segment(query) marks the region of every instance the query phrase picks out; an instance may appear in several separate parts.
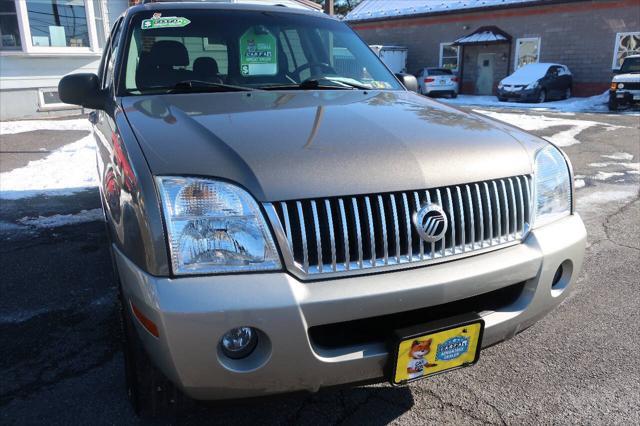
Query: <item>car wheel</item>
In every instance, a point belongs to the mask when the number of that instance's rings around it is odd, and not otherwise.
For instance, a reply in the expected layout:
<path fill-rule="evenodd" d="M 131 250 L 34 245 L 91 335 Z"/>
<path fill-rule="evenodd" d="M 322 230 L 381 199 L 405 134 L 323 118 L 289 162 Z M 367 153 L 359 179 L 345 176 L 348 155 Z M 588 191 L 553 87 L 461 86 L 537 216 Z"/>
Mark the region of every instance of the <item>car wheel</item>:
<path fill-rule="evenodd" d="M 541 89 L 538 94 L 537 102 L 539 103 L 543 103 L 546 102 L 547 98 L 546 90 L 545 89 Z"/>
<path fill-rule="evenodd" d="M 498 101 L 501 102 L 506 102 L 507 99 L 503 97 L 498 97 Z"/>
<path fill-rule="evenodd" d="M 127 390 L 127 394 L 136 414 L 143 418 L 157 418 L 174 419 L 184 409 L 189 399 L 176 388 L 152 362 L 148 356 L 138 336 L 132 319 L 121 292 L 119 299 L 123 347 L 125 366 L 125 374 Z"/>
<path fill-rule="evenodd" d="M 564 99 L 568 99 L 572 97 L 572 91 L 570 87 L 566 89 L 564 95 Z"/>
<path fill-rule="evenodd" d="M 614 98 L 610 98 L 608 103 L 608 107 L 609 111 L 617 111 L 619 107 L 619 105 L 616 99 Z"/>
<path fill-rule="evenodd" d="M 453 99 L 457 98 L 458 94 L 454 92 L 451 94 L 451 98 Z"/>

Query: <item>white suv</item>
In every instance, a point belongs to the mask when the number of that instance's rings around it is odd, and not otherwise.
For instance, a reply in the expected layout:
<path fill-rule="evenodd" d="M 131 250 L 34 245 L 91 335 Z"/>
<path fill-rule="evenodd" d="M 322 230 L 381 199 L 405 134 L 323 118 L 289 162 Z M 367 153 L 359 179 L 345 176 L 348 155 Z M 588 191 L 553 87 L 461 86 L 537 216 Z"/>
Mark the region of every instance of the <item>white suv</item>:
<path fill-rule="evenodd" d="M 633 55 L 625 58 L 623 63 L 618 73 L 613 77 L 609 93 L 609 111 L 616 111 L 620 105 L 625 105 L 640 104 L 640 55 Z"/>

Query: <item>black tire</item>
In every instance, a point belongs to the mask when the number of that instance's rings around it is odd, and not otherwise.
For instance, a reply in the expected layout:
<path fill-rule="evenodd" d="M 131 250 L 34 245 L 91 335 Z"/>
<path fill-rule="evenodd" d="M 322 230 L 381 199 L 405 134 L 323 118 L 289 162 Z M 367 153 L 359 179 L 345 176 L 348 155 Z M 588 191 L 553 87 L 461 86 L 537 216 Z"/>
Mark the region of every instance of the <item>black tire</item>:
<path fill-rule="evenodd" d="M 503 97 L 498 97 L 498 101 L 501 102 L 506 102 L 507 99 Z"/>
<path fill-rule="evenodd" d="M 572 91 L 571 87 L 570 87 L 566 89 L 564 94 L 563 99 L 570 99 L 572 96 Z"/>
<path fill-rule="evenodd" d="M 161 418 L 172 421 L 177 419 L 180 412 L 184 410 L 188 402 L 188 398 L 172 383 L 162 373 L 149 358 L 138 336 L 129 310 L 126 306 L 121 293 L 120 302 L 120 312 L 123 331 L 123 349 L 125 364 L 125 374 L 127 390 L 127 394 L 136 414 L 143 418 Z"/>
<path fill-rule="evenodd" d="M 458 94 L 454 92 L 453 92 L 450 97 L 453 99 L 457 98 Z"/>
<path fill-rule="evenodd" d="M 542 103 L 546 102 L 547 98 L 547 93 L 545 89 L 540 89 L 539 93 L 538 91 L 537 103 Z"/>
<path fill-rule="evenodd" d="M 619 107 L 619 105 L 616 99 L 614 98 L 610 98 L 608 103 L 608 107 L 609 111 L 618 111 Z"/>

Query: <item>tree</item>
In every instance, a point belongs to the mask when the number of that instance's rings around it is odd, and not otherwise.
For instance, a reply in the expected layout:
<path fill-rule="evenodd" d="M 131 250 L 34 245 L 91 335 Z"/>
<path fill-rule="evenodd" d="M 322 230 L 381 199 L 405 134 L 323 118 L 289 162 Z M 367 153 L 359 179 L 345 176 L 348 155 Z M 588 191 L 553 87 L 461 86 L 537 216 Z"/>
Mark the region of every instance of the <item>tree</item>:
<path fill-rule="evenodd" d="M 363 0 L 335 0 L 334 11 L 336 15 L 340 15 L 345 16 Z M 324 6 L 324 0 L 314 0 L 315 2 L 320 4 Z"/>

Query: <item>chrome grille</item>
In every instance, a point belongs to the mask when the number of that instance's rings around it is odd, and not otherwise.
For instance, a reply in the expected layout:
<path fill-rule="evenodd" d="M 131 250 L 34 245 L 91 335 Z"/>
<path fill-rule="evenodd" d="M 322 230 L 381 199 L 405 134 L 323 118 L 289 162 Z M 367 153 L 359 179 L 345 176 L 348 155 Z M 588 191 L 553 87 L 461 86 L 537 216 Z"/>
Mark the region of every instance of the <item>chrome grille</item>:
<path fill-rule="evenodd" d="M 531 176 L 517 176 L 489 181 L 426 190 L 355 196 L 278 202 L 266 205 L 289 267 L 300 277 L 322 274 L 341 275 L 348 271 L 361 271 L 407 264 L 431 263 L 442 259 L 489 250 L 520 241 L 528 231 L 531 214 Z M 449 226 L 443 239 L 434 243 L 426 243 L 419 237 L 412 220 L 413 215 L 427 202 L 439 204 L 449 219 Z"/>

